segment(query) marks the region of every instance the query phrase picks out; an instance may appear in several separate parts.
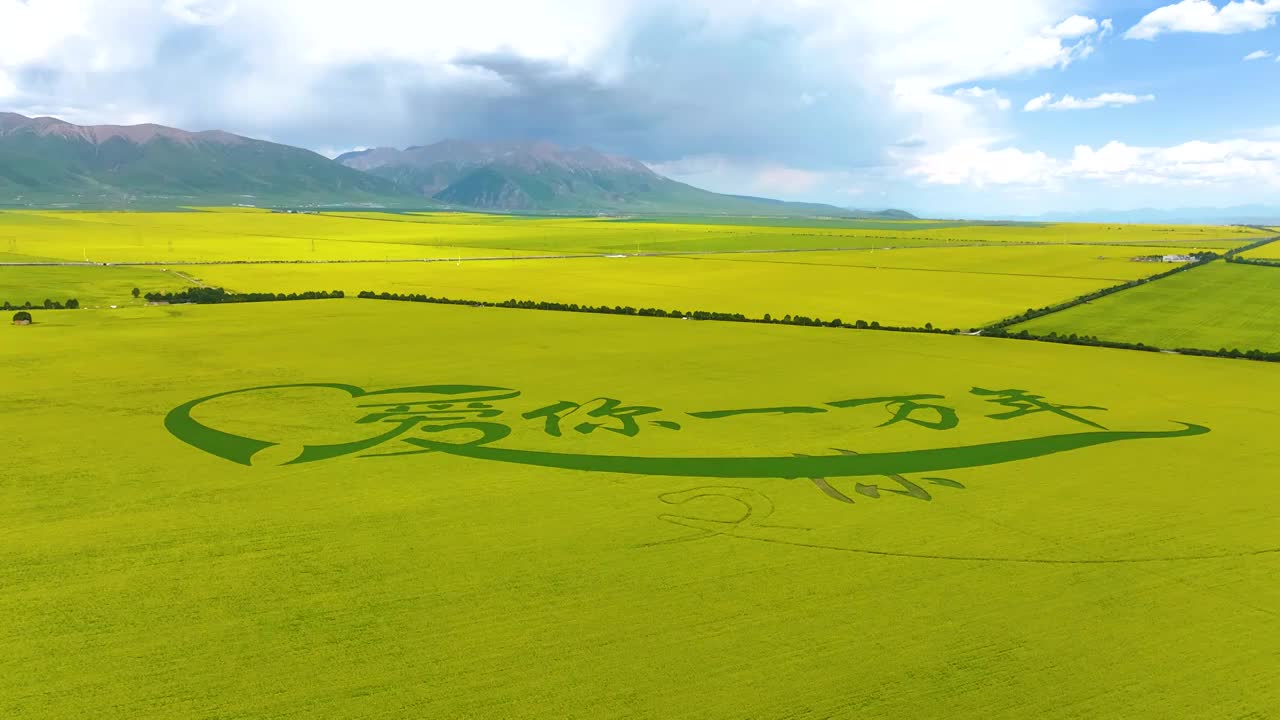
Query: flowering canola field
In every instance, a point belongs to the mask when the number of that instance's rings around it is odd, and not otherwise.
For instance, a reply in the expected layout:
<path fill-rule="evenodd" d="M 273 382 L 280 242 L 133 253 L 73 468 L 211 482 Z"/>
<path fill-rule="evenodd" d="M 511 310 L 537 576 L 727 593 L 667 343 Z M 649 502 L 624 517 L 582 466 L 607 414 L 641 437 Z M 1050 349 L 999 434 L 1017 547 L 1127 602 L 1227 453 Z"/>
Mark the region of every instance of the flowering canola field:
<path fill-rule="evenodd" d="M 988 338 L 405 303 L 353 299 L 36 311 L 32 326 L 0 326 L 0 361 L 10 376 L 0 397 L 0 431 L 8 442 L 0 476 L 0 637 L 5 638 L 0 717 L 658 718 L 923 718 L 1272 717 L 1280 707 L 1275 648 L 1280 647 L 1280 494 L 1271 469 L 1280 466 L 1280 365 Z M 972 322 L 1148 271 L 1124 254 L 1146 250 L 1110 245 L 902 249 L 893 270 L 857 266 L 866 251 L 722 256 L 326 264 L 0 267 L 0 300 L 18 288 L 34 298 L 56 289 L 56 271 L 78 272 L 76 291 L 115 299 L 123 272 L 154 280 L 285 292 L 363 286 L 604 300 L 609 287 L 663 307 L 712 298 L 730 310 L 812 302 L 824 314 L 862 306 L 889 316 Z M 226 258 L 258 244 L 247 237 L 198 233 L 207 214 L 280 236 L 309 221 L 379 225 L 349 246 L 380 245 L 420 220 L 352 220 L 233 212 L 94 219 L 0 214 L 0 240 L 26 222 L 11 256 L 56 258 L 73 250 L 59 223 L 106 224 L 97 252 L 123 257 L 167 252 L 166 232 L 186 252 Z M 590 224 L 600 221 L 496 218 L 491 225 Z M 1214 263 L 1100 301 L 1216 271 Z M 309 241 L 290 236 L 264 254 L 307 250 Z M 317 238 L 326 253 L 347 241 Z"/>

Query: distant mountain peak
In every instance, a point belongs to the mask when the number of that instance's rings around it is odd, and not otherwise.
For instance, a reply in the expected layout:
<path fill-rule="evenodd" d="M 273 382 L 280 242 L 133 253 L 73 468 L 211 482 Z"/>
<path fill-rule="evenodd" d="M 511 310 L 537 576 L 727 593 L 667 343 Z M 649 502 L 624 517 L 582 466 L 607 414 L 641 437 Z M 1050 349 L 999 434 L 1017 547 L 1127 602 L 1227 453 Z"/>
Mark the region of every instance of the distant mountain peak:
<path fill-rule="evenodd" d="M 663 177 L 639 161 L 602 152 L 592 147 L 566 147 L 543 140 L 475 141 L 448 139 L 431 144 L 398 149 L 382 147 L 340 155 L 337 162 L 394 182 L 401 190 L 457 207 L 507 211 L 566 213 L 628 213 L 648 214 L 681 213 L 850 216 L 850 212 L 828 205 L 797 203 L 717 194 Z"/>
<path fill-rule="evenodd" d="M 45 137 L 59 137 L 82 140 L 97 145 L 116 138 L 140 145 L 159 139 L 163 139 L 182 144 L 194 144 L 200 142 L 228 145 L 248 142 L 246 138 L 219 130 L 199 132 L 191 132 L 151 123 L 126 126 L 114 125 L 80 126 L 54 117 L 28 117 L 14 113 L 0 113 L 0 135 L 26 131 Z"/>
<path fill-rule="evenodd" d="M 336 159 L 350 167 L 367 171 L 385 167 L 403 167 L 426 168 L 436 165 L 449 165 L 457 167 L 478 167 L 498 164 L 515 167 L 525 171 L 534 171 L 545 165 L 575 172 L 628 172 L 654 177 L 658 176 L 644 164 L 635 160 L 607 154 L 590 147 L 566 148 L 545 140 L 483 142 L 452 139 L 446 139 L 429 145 L 412 146 L 401 150 L 383 147 L 345 154 Z"/>
<path fill-rule="evenodd" d="M 179 204 L 236 202 L 273 203 L 283 201 L 325 204 L 390 203 L 400 206 L 432 207 L 553 214 L 687 214 L 852 217 L 856 214 L 830 205 L 789 202 L 718 194 L 663 177 L 639 161 L 584 146 L 566 147 L 543 140 L 474 141 L 453 139 L 403 149 L 380 147 L 346 153 L 332 160 L 308 150 L 218 131 L 192 132 L 155 124 L 81 126 L 55 118 L 0 113 L 0 205 L 38 206 L 52 204 L 127 206 L 138 202 Z"/>
<path fill-rule="evenodd" d="M 154 124 L 82 126 L 51 117 L 32 118 L 14 113 L 0 113 L 0 205 L 53 203 L 123 205 L 157 199 L 183 204 L 208 199 L 216 202 L 281 199 L 316 199 L 330 202 L 388 198 L 409 199 L 391 183 L 344 166 L 308 150 L 244 137 L 220 131 L 192 132 Z"/>

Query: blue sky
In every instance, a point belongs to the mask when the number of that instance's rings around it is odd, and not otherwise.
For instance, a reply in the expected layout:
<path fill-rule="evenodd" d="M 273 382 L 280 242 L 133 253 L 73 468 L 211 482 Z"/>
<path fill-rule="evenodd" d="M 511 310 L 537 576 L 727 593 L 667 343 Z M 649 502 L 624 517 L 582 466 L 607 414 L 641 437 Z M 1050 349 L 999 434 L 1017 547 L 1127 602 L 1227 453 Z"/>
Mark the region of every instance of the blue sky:
<path fill-rule="evenodd" d="M 901 207 L 936 216 L 1028 215 L 1107 208 L 1222 206 L 1280 202 L 1280 0 L 1096 0 L 645 0 L 441 1 L 365 0 L 358 4 L 300 0 L 0 0 L 0 110 L 53 115 L 79 123 L 157 122 L 192 129 L 216 128 L 307 147 L 331 155 L 357 147 L 421 145 L 445 138 L 524 138 L 595 147 L 643 160 L 664 174 L 711 189 L 861 207 Z"/>
<path fill-rule="evenodd" d="M 1094 55 L 1063 70 L 1029 74 L 992 83 L 1018 101 L 1045 92 L 1086 97 L 1116 91 L 1155 96 L 1154 101 L 1115 111 L 1015 114 L 1015 131 L 1035 147 L 1061 152 L 1081 143 L 1097 145 L 1116 139 L 1139 144 L 1170 145 L 1193 139 L 1218 140 L 1241 136 L 1255 130 L 1277 124 L 1277 93 L 1280 89 L 1280 64 L 1275 63 L 1275 54 L 1280 52 L 1280 28 L 1273 26 L 1257 31 L 1232 34 L 1172 33 L 1147 41 L 1113 37 L 1101 43 Z M 1129 3 L 1139 9 L 1114 13 L 1116 27 L 1132 27 L 1140 18 L 1143 10 L 1159 3 Z M 1243 58 L 1260 49 L 1273 54 L 1269 57 L 1247 62 Z"/>

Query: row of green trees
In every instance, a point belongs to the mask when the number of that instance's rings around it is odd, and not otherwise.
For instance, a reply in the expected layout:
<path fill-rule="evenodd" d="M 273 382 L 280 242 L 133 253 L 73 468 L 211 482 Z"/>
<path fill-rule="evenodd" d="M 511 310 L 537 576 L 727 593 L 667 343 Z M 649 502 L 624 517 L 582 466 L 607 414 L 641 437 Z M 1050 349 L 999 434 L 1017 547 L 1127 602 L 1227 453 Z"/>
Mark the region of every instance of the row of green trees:
<path fill-rule="evenodd" d="M 1024 312 L 989 325 L 981 329 L 984 335 L 992 335 L 992 331 L 999 330 L 1034 319 L 1055 313 L 1123 291 L 1199 267 L 1221 257 L 1214 252 L 1194 254 L 1196 261 L 1178 266 L 1168 271 L 1095 291 L 1060 303 L 1039 308 L 1029 308 Z"/>
<path fill-rule="evenodd" d="M 1084 295 L 1058 304 L 1037 309 L 1029 309 L 1020 315 L 1005 319 L 982 329 L 983 336 L 1140 351 L 1149 352 L 1164 352 L 1162 348 L 1141 343 L 1133 343 L 1100 339 L 1095 336 L 1074 334 L 1060 335 L 1054 331 L 1046 335 L 1034 335 L 1026 329 L 1014 333 L 1006 329 L 1011 326 L 1095 300 L 1112 294 L 1196 268 L 1221 257 L 1228 262 L 1251 262 L 1237 257 L 1243 253 L 1279 239 L 1271 237 L 1243 246 L 1220 255 L 1210 252 L 1194 253 L 1195 261 L 1163 273 L 1132 281 Z M 1273 362 L 1280 362 L 1280 352 L 1272 352 L 1255 349 L 1246 350 L 1221 348 L 1217 350 L 1197 348 L 1175 348 L 1167 351 L 1180 354 Z"/>
<path fill-rule="evenodd" d="M 1223 257 L 1229 262 L 1244 262 L 1249 263 L 1252 259 L 1238 257 L 1242 254 L 1280 240 L 1280 236 L 1273 237 L 1268 237 L 1226 252 Z"/>
<path fill-rule="evenodd" d="M 150 302 L 208 304 L 284 301 L 322 299 L 336 299 L 346 297 L 342 290 L 328 291 L 308 291 L 301 293 L 238 293 L 230 292 L 220 287 L 199 287 L 185 289 L 178 292 L 153 292 L 144 294 L 145 299 Z"/>
<path fill-rule="evenodd" d="M 803 315 L 785 315 L 780 318 L 767 314 L 759 318 L 753 318 L 740 313 L 729 313 L 697 310 L 693 311 L 667 310 L 656 308 L 638 308 L 630 306 L 596 306 L 573 303 L 550 302 L 512 299 L 498 302 L 456 299 L 416 294 L 377 293 L 372 291 L 363 291 L 358 294 L 359 298 L 440 304 L 589 313 L 753 323 L 869 329 L 904 332 L 945 333 L 949 331 L 935 328 L 930 322 L 923 327 L 895 326 L 885 326 L 876 321 L 857 320 L 851 324 L 840 319 L 824 320 Z"/>
<path fill-rule="evenodd" d="M 22 304 L 14 304 L 6 300 L 0 308 L 5 311 L 16 310 L 28 310 L 40 308 L 49 310 L 78 309 L 80 305 L 79 301 L 74 298 L 69 299 L 64 302 L 57 301 L 46 298 L 41 305 L 34 305 L 29 301 Z"/>
<path fill-rule="evenodd" d="M 1280 267 L 1280 260 L 1276 259 L 1262 258 L 1249 258 L 1237 256 L 1230 256 L 1225 259 L 1229 263 L 1241 264 L 1258 266 L 1273 267 Z"/>
<path fill-rule="evenodd" d="M 629 306 L 599 306 L 513 299 L 499 302 L 457 299 L 416 294 L 377 293 L 372 291 L 363 291 L 358 294 L 359 298 L 479 307 L 490 307 L 690 319 L 773 324 L 832 327 L 935 334 L 958 332 L 939 329 L 928 323 L 923 327 L 897 326 L 884 326 L 877 322 L 858 321 L 847 323 L 837 319 L 826 321 L 801 315 L 786 315 L 779 319 L 767 314 L 760 318 L 751 318 L 739 313 L 667 310 L 655 308 L 637 308 Z M 1102 340 L 1095 336 L 1071 334 L 1063 335 L 1053 332 L 1043 336 L 1033 334 L 1026 330 L 1012 332 L 1002 327 L 993 327 L 982 330 L 984 336 L 1149 352 L 1163 352 L 1161 348 L 1145 344 Z M 1280 362 L 1280 352 L 1270 352 L 1258 350 L 1177 348 L 1169 351 L 1181 354 L 1274 362 Z"/>
<path fill-rule="evenodd" d="M 1166 352 L 1163 348 L 1142 343 L 1131 343 L 1118 341 L 1102 340 L 1095 336 L 1074 334 L 1060 335 L 1054 331 L 1046 335 L 1034 335 L 1026 330 L 1011 332 L 1002 328 L 982 331 L 984 336 L 1065 344 L 1151 352 Z M 1217 350 L 1197 348 L 1175 348 L 1166 351 L 1178 354 L 1237 359 L 1245 359 L 1270 362 L 1280 362 L 1280 352 L 1272 352 L 1255 349 L 1247 350 L 1221 348 Z"/>

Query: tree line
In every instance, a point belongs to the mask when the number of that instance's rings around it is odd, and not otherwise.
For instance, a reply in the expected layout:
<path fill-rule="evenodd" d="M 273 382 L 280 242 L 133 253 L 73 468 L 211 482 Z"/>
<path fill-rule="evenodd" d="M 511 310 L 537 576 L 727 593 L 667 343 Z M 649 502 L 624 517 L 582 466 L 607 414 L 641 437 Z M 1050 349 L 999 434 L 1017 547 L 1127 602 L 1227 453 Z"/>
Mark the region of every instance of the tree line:
<path fill-rule="evenodd" d="M 1250 258 L 1235 256 L 1230 256 L 1225 259 L 1229 263 L 1269 267 L 1280 267 L 1280 259 L 1260 258 Z"/>
<path fill-rule="evenodd" d="M 1278 240 L 1280 240 L 1280 236 L 1265 238 L 1229 251 L 1224 254 L 1224 258 L 1229 262 L 1238 262 L 1242 261 L 1247 262 L 1253 259 L 1238 258 L 1242 254 L 1269 244 Z"/>
<path fill-rule="evenodd" d="M 148 302 L 178 304 L 211 304 L 261 302 L 344 298 L 345 294 L 342 290 L 328 291 L 308 291 L 301 293 L 274 293 L 266 292 L 238 293 L 230 292 L 220 287 L 198 287 L 185 289 L 178 292 L 151 292 L 143 295 Z"/>
<path fill-rule="evenodd" d="M 15 304 L 8 301 L 5 301 L 0 309 L 4 311 L 17 310 L 25 310 L 38 309 L 42 308 L 48 310 L 77 309 L 81 306 L 79 302 L 76 298 L 67 299 L 64 303 L 46 298 L 41 305 L 35 305 L 29 301 L 22 304 Z"/>
<path fill-rule="evenodd" d="M 878 322 L 860 320 L 850 323 L 837 319 L 826 321 L 801 315 L 784 315 L 781 319 L 768 314 L 757 319 L 738 313 L 669 310 L 623 306 L 596 306 L 580 304 L 510 299 L 498 302 L 458 299 L 415 294 L 378 293 L 368 290 L 359 292 L 357 298 L 453 305 L 573 312 L 770 324 L 832 327 L 932 334 L 952 334 L 960 331 L 939 329 L 928 323 L 923 327 L 882 325 Z M 1138 343 L 1103 340 L 1094 336 L 1073 334 L 1063 335 L 1053 332 L 1043 336 L 1032 334 L 1026 330 L 1012 332 L 1002 327 L 991 326 L 980 331 L 983 336 L 1148 352 L 1166 352 L 1159 347 Z M 1280 362 L 1280 353 L 1257 350 L 1179 348 L 1168 352 L 1189 355 Z M 1167 274 L 1187 270 L 1184 265 Z"/>
<path fill-rule="evenodd" d="M 1071 334 L 1061 335 L 1054 331 L 1046 335 L 1034 335 L 1025 329 L 1018 332 L 1011 332 L 1003 328 L 982 331 L 983 336 L 1095 347 L 1152 352 L 1167 352 L 1186 355 L 1252 360 L 1270 362 L 1280 362 L 1280 352 L 1272 352 L 1255 349 L 1246 350 L 1221 348 L 1217 350 L 1198 348 L 1179 348 L 1166 350 L 1156 346 L 1118 341 L 1102 340 L 1095 336 Z"/>
<path fill-rule="evenodd" d="M 1257 258 L 1251 258 L 1243 257 L 1243 254 L 1271 243 L 1280 240 L 1280 237 L 1271 237 L 1241 247 L 1227 252 L 1224 256 L 1226 262 L 1231 263 L 1259 266 L 1276 267 L 1280 267 L 1280 260 Z"/>
<path fill-rule="evenodd" d="M 597 306 L 582 304 L 511 299 L 499 302 L 457 299 L 416 294 L 377 293 L 365 290 L 356 295 L 362 299 L 372 299 L 439 304 L 588 313 L 749 323 L 794 325 L 816 327 L 828 327 L 926 333 L 945 333 L 950 331 L 936 328 L 929 322 L 923 327 L 882 325 L 877 321 L 858 320 L 851 323 L 837 319 L 825 320 L 800 314 L 777 317 L 770 314 L 755 318 L 741 314 L 699 310 L 692 311 L 666 310 L 659 308 L 638 308 L 631 306 Z"/>
<path fill-rule="evenodd" d="M 1123 291 L 1194 269 L 1221 257 L 1216 252 L 1195 253 L 1195 261 L 1174 268 L 1168 271 L 1105 288 L 1052 305 L 1036 308 L 1028 308 L 1025 312 L 999 321 L 981 329 L 984 335 L 991 335 L 992 331 L 999 330 L 1034 319 L 1055 313 Z"/>
<path fill-rule="evenodd" d="M 1060 335 L 1054 331 L 1046 335 L 1034 335 L 1026 329 L 1013 333 L 1007 329 L 1011 326 L 1073 307 L 1128 289 L 1194 269 L 1221 257 L 1227 262 L 1246 262 L 1237 257 L 1241 253 L 1263 246 L 1280 238 L 1270 237 L 1221 254 L 1210 252 L 1196 253 L 1194 262 L 1179 266 L 1169 271 L 1086 294 L 1058 304 L 1037 309 L 1029 309 L 1023 313 L 992 324 L 982 329 L 981 334 L 985 336 L 1087 346 L 1150 352 L 1170 352 L 1189 355 L 1275 362 L 1280 362 L 1280 353 L 1254 349 L 1245 350 L 1221 348 L 1217 350 L 1198 348 L 1179 348 L 1167 350 L 1142 343 L 1133 343 L 1100 339 L 1095 336 L 1074 334 Z"/>

